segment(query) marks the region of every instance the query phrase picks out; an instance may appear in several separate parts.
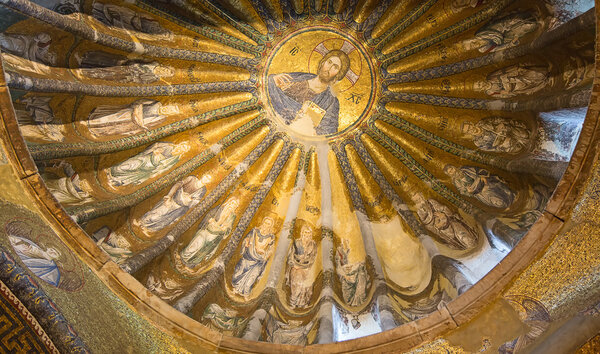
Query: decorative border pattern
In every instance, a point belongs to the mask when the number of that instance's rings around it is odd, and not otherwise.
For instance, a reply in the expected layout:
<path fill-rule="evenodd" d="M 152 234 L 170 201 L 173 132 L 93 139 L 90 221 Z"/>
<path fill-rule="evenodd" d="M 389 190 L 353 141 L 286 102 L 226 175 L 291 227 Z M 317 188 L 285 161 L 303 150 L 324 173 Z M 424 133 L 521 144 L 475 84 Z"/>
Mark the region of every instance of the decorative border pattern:
<path fill-rule="evenodd" d="M 383 62 L 382 66 L 384 69 L 393 62 L 409 56 L 466 30 L 496 15 L 501 10 L 515 0 L 499 0 L 493 1 L 490 6 L 474 15 L 450 26 L 441 31 L 417 41 L 386 55 L 382 55 L 380 52 L 376 52 L 376 56 Z"/>
<path fill-rule="evenodd" d="M 268 148 L 280 134 L 276 134 L 272 132 L 247 156 L 242 163 L 235 168 L 228 176 L 221 181 L 217 187 L 177 223 L 177 224 L 170 232 L 150 247 L 138 253 L 125 261 L 120 267 L 129 273 L 134 273 L 153 259 L 165 251 L 187 230 L 218 200 L 227 192 L 247 169 L 251 165 L 255 163 L 258 159 Z"/>
<path fill-rule="evenodd" d="M 411 172 L 425 183 L 432 189 L 454 205 L 468 213 L 472 214 L 478 210 L 478 209 L 463 199 L 457 194 L 449 189 L 443 184 L 430 172 L 421 165 L 408 153 L 397 144 L 393 140 L 383 133 L 371 122 L 366 133 L 378 143 L 391 153 L 407 167 Z"/>
<path fill-rule="evenodd" d="M 67 143 L 45 144 L 29 144 L 28 148 L 34 160 L 45 160 L 87 155 L 96 155 L 112 153 L 119 151 L 131 149 L 154 141 L 163 138 L 195 128 L 208 123 L 239 114 L 259 109 L 258 100 L 254 98 L 247 101 L 227 106 L 213 110 L 194 116 L 136 135 L 107 141 L 99 142 Z"/>
<path fill-rule="evenodd" d="M 13 260 L 7 251 L 2 247 L 0 247 L 0 279 L 25 306 L 29 312 L 33 315 L 58 349 L 63 352 L 74 353 L 90 353 L 89 349 L 59 311 L 56 305 L 35 282 L 31 276 Z"/>
<path fill-rule="evenodd" d="M 58 350 L 35 318 L 3 282 L 0 281 L 0 294 L 1 311 L 5 312 L 3 317 L 6 320 L 16 320 L 10 324 L 9 328 L 3 326 L 1 335 L 0 349 L 8 351 L 17 349 L 18 344 L 24 344 L 19 349 L 26 350 L 25 345 L 29 345 L 29 351 L 42 350 L 47 353 L 54 353 L 59 354 Z M 6 347 L 10 343 L 13 347 Z M 3 324 L 8 324 L 4 320 Z M 26 340 L 25 344 L 22 339 Z M 27 336 L 28 334 L 32 337 Z"/>
<path fill-rule="evenodd" d="M 31 92 L 49 92 L 74 93 L 104 97 L 124 97 L 157 96 L 187 95 L 204 93 L 227 92 L 253 92 L 256 88 L 256 84 L 255 79 L 240 81 L 233 81 L 213 82 L 186 84 L 158 85 L 132 86 L 116 86 L 97 84 L 85 84 L 80 82 L 30 77 L 16 72 L 11 71 L 5 73 L 5 77 L 8 84 L 11 88 L 24 90 Z"/>
<path fill-rule="evenodd" d="M 475 150 L 469 149 L 461 145 L 440 137 L 414 124 L 388 112 L 376 115 L 371 119 L 375 120 L 379 120 L 387 123 L 421 140 L 446 152 L 465 159 L 485 164 L 499 168 L 506 169 L 509 161 L 499 156 L 485 153 Z"/>
<path fill-rule="evenodd" d="M 214 53 L 203 52 L 172 48 L 162 47 L 139 42 L 127 41 L 123 39 L 108 35 L 85 25 L 85 23 L 70 16 L 64 16 L 27 0 L 2 0 L 3 5 L 43 22 L 47 23 L 62 30 L 111 48 L 120 50 L 131 53 L 138 52 L 142 49 L 144 53 L 154 57 L 160 57 L 229 65 L 250 69 L 257 65 L 256 59 L 251 59 Z M 202 0 L 203 4 L 208 1 Z"/>
<path fill-rule="evenodd" d="M 200 24 L 193 23 L 185 17 L 181 17 L 174 13 L 165 6 L 155 1 L 145 0 L 138 0 L 135 5 L 144 10 L 154 14 L 160 17 L 166 18 L 171 22 L 175 23 L 182 27 L 235 49 L 237 49 L 252 54 L 258 57 L 264 48 L 264 45 L 257 46 L 246 42 L 242 40 L 224 33 L 213 27 Z M 194 9 L 189 10 L 194 11 Z"/>
<path fill-rule="evenodd" d="M 184 313 L 189 312 L 194 305 L 200 300 L 224 272 L 224 264 L 229 263 L 234 252 L 242 238 L 245 231 L 279 175 L 292 152 L 295 146 L 289 142 L 288 136 L 279 135 L 278 138 L 283 139 L 285 145 L 271 168 L 265 180 L 250 202 L 244 213 L 240 219 L 227 244 L 218 257 L 213 268 L 194 287 L 174 304 L 175 308 Z"/>

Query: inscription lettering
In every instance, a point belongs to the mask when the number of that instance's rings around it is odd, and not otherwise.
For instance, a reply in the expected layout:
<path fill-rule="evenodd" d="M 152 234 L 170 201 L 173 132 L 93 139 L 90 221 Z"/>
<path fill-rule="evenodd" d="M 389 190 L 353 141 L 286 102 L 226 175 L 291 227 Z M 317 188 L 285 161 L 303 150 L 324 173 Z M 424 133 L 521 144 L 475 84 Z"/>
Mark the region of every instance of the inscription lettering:
<path fill-rule="evenodd" d="M 361 99 L 362 99 L 363 95 L 361 94 L 355 93 L 351 93 L 349 97 L 346 98 L 346 100 L 354 103 L 355 104 L 359 104 Z"/>

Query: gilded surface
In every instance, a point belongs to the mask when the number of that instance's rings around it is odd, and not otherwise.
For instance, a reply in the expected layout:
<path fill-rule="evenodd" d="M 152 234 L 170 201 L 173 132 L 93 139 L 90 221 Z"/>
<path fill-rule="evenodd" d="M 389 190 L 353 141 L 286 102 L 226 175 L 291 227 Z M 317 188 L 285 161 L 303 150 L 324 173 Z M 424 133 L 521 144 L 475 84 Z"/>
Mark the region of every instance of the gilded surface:
<path fill-rule="evenodd" d="M 43 284 L 68 318 L 76 318 L 84 299 L 103 294 L 96 308 L 111 308 L 97 320 L 104 324 L 122 303 L 108 304 L 109 292 L 68 249 L 82 247 L 96 261 L 131 274 L 126 286 L 145 287 L 144 301 L 171 310 L 165 303 L 223 336 L 254 340 L 293 345 L 323 344 L 335 340 L 334 330 L 360 337 L 370 321 L 380 331 L 438 314 L 508 255 L 542 214 L 578 138 L 584 114 L 578 97 L 589 92 L 594 75 L 594 38 L 590 13 L 563 25 L 555 8 L 545 1 L 233 1 L 126 2 L 111 0 L 33 2 L 14 0 L 3 2 L 0 47 L 6 83 L 12 99 L 3 108 L 7 146 L 15 146 L 21 160 L 28 159 L 21 136 L 38 169 L 25 177 L 9 164 L 0 165 L 0 198 L 35 213 L 63 215 L 55 200 L 87 234 L 85 241 L 47 240 L 33 228 L 9 220 L 5 226 L 15 234 L 0 242 L 27 265 L 34 251 L 48 271 Z M 542 332 L 553 318 L 564 316 L 566 302 L 583 302 L 597 284 L 596 188 L 594 175 L 580 204 L 546 254 L 521 275 L 499 301 L 470 327 L 418 350 L 518 350 L 537 337 L 523 329 L 523 323 Z M 136 330 L 132 344 L 153 333 L 158 352 L 172 343 L 127 309 Z M 22 177 L 52 206 L 51 213 L 23 195 Z M 93 348 L 110 349 L 86 328 L 80 334 Z M 494 321 L 501 330 L 495 334 L 481 329 Z M 42 177 L 46 188 L 28 180 Z"/>

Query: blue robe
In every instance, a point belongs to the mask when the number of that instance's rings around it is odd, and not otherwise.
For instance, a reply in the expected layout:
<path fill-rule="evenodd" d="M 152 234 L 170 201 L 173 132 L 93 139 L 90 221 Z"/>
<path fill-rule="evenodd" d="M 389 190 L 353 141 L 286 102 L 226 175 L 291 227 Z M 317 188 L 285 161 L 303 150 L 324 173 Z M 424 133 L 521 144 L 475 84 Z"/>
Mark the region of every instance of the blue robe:
<path fill-rule="evenodd" d="M 262 255 L 257 252 L 256 237 L 261 241 L 266 238 L 270 240 L 269 245 L 273 244 L 275 236 L 272 234 L 266 235 L 262 235 L 258 228 L 255 228 L 245 237 L 249 238 L 249 246 L 243 250 L 242 257 L 236 265 L 234 271 L 232 281 L 232 285 L 244 296 L 248 295 L 255 283 L 262 274 L 263 273 L 267 263 L 269 255 Z"/>
<path fill-rule="evenodd" d="M 38 258 L 32 255 L 30 250 L 25 248 L 24 244 L 36 250 L 36 252 L 43 252 L 41 248 L 31 240 L 21 237 L 13 235 L 9 236 L 21 242 L 21 244 L 10 241 L 15 251 L 22 261 L 31 272 L 41 279 L 50 284 L 57 287 L 59 286 L 61 275 L 59 269 L 55 261 L 53 260 L 42 258 Z"/>
<path fill-rule="evenodd" d="M 204 186 L 198 190 L 187 195 L 189 201 L 184 198 L 186 193 L 183 188 L 183 186 L 180 186 L 171 198 L 172 204 L 168 203 L 164 200 L 162 200 L 148 212 L 142 216 L 140 224 L 145 228 L 152 231 L 158 231 L 166 227 L 174 222 L 184 215 L 187 211 L 198 203 L 206 193 L 206 187 Z"/>
<path fill-rule="evenodd" d="M 327 135 L 337 133 L 339 124 L 339 101 L 334 95 L 330 86 L 326 90 L 319 94 L 317 94 L 310 100 L 327 112 L 326 113 L 317 127 L 314 128 L 318 135 Z M 299 110 L 302 108 L 303 102 L 298 102 L 291 98 L 274 83 L 274 75 L 268 76 L 268 86 L 270 102 L 275 111 L 282 117 L 286 124 L 291 124 L 295 118 Z M 287 74 L 291 76 L 293 82 L 307 81 L 315 77 L 315 74 L 307 73 L 296 72 Z"/>

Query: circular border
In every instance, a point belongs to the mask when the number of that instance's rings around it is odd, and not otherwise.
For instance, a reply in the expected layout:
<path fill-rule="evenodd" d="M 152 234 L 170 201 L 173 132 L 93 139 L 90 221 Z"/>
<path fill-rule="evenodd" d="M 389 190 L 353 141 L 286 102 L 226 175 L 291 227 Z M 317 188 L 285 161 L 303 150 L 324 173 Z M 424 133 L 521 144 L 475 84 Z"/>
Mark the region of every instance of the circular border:
<path fill-rule="evenodd" d="M 377 75 L 374 70 L 374 66 L 372 60 L 367 51 L 358 40 L 351 36 L 338 30 L 337 28 L 328 26 L 309 26 L 292 32 L 284 37 L 274 46 L 269 54 L 263 67 L 263 73 L 261 76 L 262 81 L 261 86 L 261 93 L 265 99 L 263 102 L 264 107 L 268 112 L 269 116 L 272 116 L 278 125 L 286 127 L 285 131 L 293 133 L 294 136 L 300 136 L 305 139 L 314 140 L 330 140 L 347 133 L 361 124 L 367 117 L 372 110 L 374 105 L 377 91 Z M 324 31 L 333 33 L 342 37 L 350 42 L 360 53 L 364 58 L 367 64 L 371 78 L 371 89 L 368 104 L 359 117 L 350 125 L 344 129 L 333 134 L 325 135 L 310 136 L 299 133 L 291 129 L 275 115 L 268 99 L 270 97 L 267 83 L 268 69 L 273 59 L 284 44 L 288 42 L 291 38 L 301 34 L 315 31 Z"/>
<path fill-rule="evenodd" d="M 41 217 L 54 229 L 59 237 L 121 301 L 126 302 L 134 312 L 166 334 L 177 339 L 182 348 L 197 350 L 219 350 L 249 353 L 293 351 L 298 353 L 341 352 L 383 352 L 408 350 L 422 344 L 427 343 L 455 328 L 462 328 L 486 309 L 519 274 L 533 263 L 559 233 L 561 219 L 567 219 L 592 175 L 594 164 L 600 152 L 600 112 L 597 104 L 600 94 L 599 77 L 595 76 L 591 100 L 578 142 L 568 166 L 546 208 L 545 217 L 538 220 L 512 251 L 482 279 L 466 292 L 439 310 L 422 319 L 401 325 L 392 330 L 362 338 L 328 344 L 315 344 L 303 347 L 250 341 L 224 335 L 220 332 L 213 330 L 186 316 L 147 291 L 135 278 L 124 271 L 108 258 L 52 196 L 41 179 L 34 162 L 20 133 L 4 75 L 0 73 L 0 84 L 5 88 L 0 94 L 0 113 L 4 132 L 3 139 L 7 154 L 7 159 L 26 192 L 24 197 L 40 208 Z M 595 64 L 596 71 L 600 69 L 600 61 Z M 600 33 L 597 27 L 596 34 Z"/>

